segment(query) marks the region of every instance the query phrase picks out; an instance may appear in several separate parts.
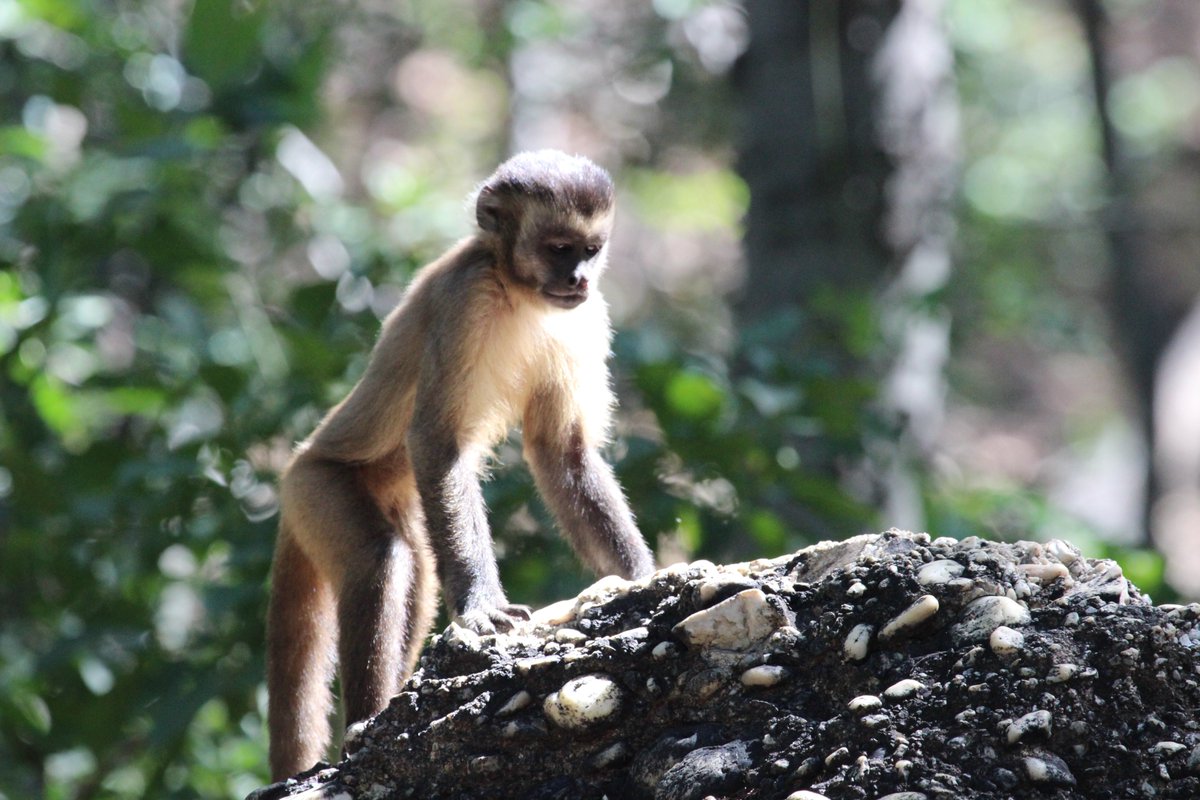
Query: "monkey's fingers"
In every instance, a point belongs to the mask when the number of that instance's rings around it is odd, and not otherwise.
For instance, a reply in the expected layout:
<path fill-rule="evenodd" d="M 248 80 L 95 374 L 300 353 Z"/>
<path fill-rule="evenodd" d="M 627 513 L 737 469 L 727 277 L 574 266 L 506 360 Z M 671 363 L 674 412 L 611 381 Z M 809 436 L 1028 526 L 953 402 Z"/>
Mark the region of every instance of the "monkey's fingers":
<path fill-rule="evenodd" d="M 525 621 L 531 619 L 532 611 L 531 606 L 520 604 L 510 604 L 499 609 L 509 616 Z"/>
<path fill-rule="evenodd" d="M 459 624 L 480 635 L 486 635 L 511 631 L 518 620 L 528 620 L 531 616 L 531 609 L 526 605 L 506 605 L 466 612 L 457 619 Z"/>
<path fill-rule="evenodd" d="M 456 617 L 455 621 L 463 627 L 479 635 L 489 635 L 497 633 L 497 627 L 493 622 L 489 613 L 481 611 L 474 611 L 466 612 Z"/>

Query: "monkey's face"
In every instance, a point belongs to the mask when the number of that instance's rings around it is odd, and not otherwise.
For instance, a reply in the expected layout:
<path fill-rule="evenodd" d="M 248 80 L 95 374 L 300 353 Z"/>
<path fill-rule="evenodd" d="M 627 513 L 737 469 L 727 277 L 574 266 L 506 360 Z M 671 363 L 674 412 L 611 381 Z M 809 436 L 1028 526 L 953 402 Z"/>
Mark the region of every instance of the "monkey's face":
<path fill-rule="evenodd" d="M 542 300 L 552 306 L 565 309 L 575 308 L 588 299 L 590 291 L 606 264 L 606 249 L 611 217 L 607 214 L 598 219 L 535 219 L 524 229 L 514 253 L 513 266 L 518 278 L 529 287 L 535 289 Z"/>
<path fill-rule="evenodd" d="M 540 151 L 518 155 L 506 162 L 480 187 L 476 202 L 476 217 L 482 235 L 492 246 L 500 266 L 515 283 L 532 291 L 544 302 L 558 308 L 573 309 L 587 300 L 591 286 L 605 266 L 605 247 L 611 228 L 614 199 L 613 185 L 607 173 L 588 159 L 555 151 Z"/>
<path fill-rule="evenodd" d="M 543 265 L 539 289 L 542 296 L 552 305 L 563 308 L 575 308 L 587 299 L 590 286 L 597 278 L 603 266 L 602 252 L 607 241 L 602 236 L 572 235 L 554 235 L 545 237 L 540 245 L 540 259 Z"/>

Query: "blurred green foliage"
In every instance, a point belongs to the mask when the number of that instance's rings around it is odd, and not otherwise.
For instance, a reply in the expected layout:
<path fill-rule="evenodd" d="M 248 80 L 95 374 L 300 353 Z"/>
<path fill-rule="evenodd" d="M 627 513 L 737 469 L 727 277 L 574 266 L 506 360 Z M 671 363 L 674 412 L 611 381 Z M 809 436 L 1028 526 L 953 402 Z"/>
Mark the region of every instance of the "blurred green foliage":
<path fill-rule="evenodd" d="M 241 797 L 266 779 L 261 626 L 276 509 L 273 479 L 290 449 L 359 375 L 383 314 L 410 273 L 467 228 L 461 198 L 506 150 L 518 90 L 505 70 L 514 48 L 574 37 L 593 21 L 569 5 L 531 0 L 497 5 L 416 0 L 398 17 L 370 9 L 208 0 L 187 4 L 61 0 L 0 0 L 0 712 L 0 798 Z M 733 336 L 720 277 L 683 272 L 624 305 L 627 324 L 616 340 L 616 377 L 625 410 L 611 452 L 641 523 L 664 557 L 748 558 L 779 553 L 816 539 L 871 530 L 881 523 L 867 498 L 809 465 L 864 460 L 864 427 L 888 428 L 870 409 L 877 388 L 868 379 L 815 355 L 824 336 L 868 360 L 879 337 L 870 297 L 818 297 L 804 316 L 749 321 Z M 728 54 L 680 44 L 698 36 L 684 23 L 706 3 L 661 0 L 591 34 L 626 41 L 623 117 L 605 104 L 595 113 L 645 152 L 620 178 L 629 239 L 664 241 L 663 262 L 721 257 L 747 205 L 746 188 L 729 167 L 728 91 L 704 71 Z M 1045 281 L 1095 281 L 1064 270 L 1047 276 L 1010 215 L 1041 216 L 1052 184 L 1070 208 L 1089 209 L 1094 171 L 1075 161 L 1086 128 L 1059 117 L 1015 127 L 996 119 L 966 174 L 966 247 L 989 253 L 995 269 L 969 272 L 955 305 L 1001 338 L 1032 328 L 1082 348 L 1097 346 L 1093 319 L 1044 298 Z M 589 580 L 553 531 L 510 442 L 487 489 L 506 585 L 516 601 L 536 603 L 573 593 Z M 1090 530 L 1021 488 L 950 486 L 931 477 L 925 482 L 930 531 L 1016 537 L 1050 529 L 1090 542 Z M 1002 3 L 951 3 L 956 40 L 967 56 L 962 92 L 982 109 L 1004 107 L 994 94 L 1015 18 Z M 392 95 L 363 98 L 352 89 L 412 52 L 389 82 L 415 113 L 382 123 L 361 107 L 394 104 Z M 324 154 L 336 150 L 349 163 L 370 123 L 389 128 L 373 145 L 392 149 L 355 174 Z M 1133 550 L 1123 562 L 1152 591 L 1163 584 L 1161 559 Z M 1144 103 L 1168 117 L 1172 109 L 1132 89 L 1124 111 L 1130 125 L 1145 124 Z M 1167 64 L 1159 85 L 1194 89 L 1192 78 Z M 959 382 L 984 394 L 990 375 L 967 367 Z M 1046 50 L 1046 64 L 1080 55 Z"/>
<path fill-rule="evenodd" d="M 295 242 L 293 215 L 307 199 L 271 162 L 284 123 L 307 126 L 319 117 L 317 97 L 329 50 L 318 20 L 244 12 L 239 4 L 205 1 L 192 8 L 174 57 L 165 49 L 166 10 L 69 2 L 7 3 L 1 8 L 4 132 L 0 139 L 0 259 L 0 351 L 3 469 L 0 666 L 0 792 L 9 797 L 239 796 L 262 780 L 260 693 L 262 584 L 271 549 L 272 478 L 248 454 L 248 445 L 293 427 L 296 410 L 320 402 L 363 342 L 360 329 L 336 313 L 327 287 L 279 286 L 274 297 L 235 259 L 243 225 L 265 225 L 279 249 Z"/>

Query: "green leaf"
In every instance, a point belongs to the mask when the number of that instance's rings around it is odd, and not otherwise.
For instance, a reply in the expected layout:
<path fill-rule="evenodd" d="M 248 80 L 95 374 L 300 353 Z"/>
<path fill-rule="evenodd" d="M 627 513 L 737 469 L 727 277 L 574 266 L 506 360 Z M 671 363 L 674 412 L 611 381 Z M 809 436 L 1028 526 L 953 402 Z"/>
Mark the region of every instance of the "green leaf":
<path fill-rule="evenodd" d="M 771 554 L 781 552 L 785 549 L 786 541 L 786 528 L 782 521 L 772 512 L 762 509 L 757 509 L 748 515 L 745 521 L 749 531 L 759 545 L 762 552 L 766 554 Z"/>
<path fill-rule="evenodd" d="M 260 36 L 265 14 L 266 3 L 256 3 L 251 6 L 232 0 L 197 0 L 193 7 L 184 43 L 184 62 L 189 71 L 206 81 L 217 92 L 249 79 L 261 63 L 261 49 Z"/>
<path fill-rule="evenodd" d="M 8 155 L 26 158 L 38 161 L 42 160 L 47 150 L 46 141 L 41 137 L 20 126 L 5 126 L 0 128 L 0 155 Z"/>
<path fill-rule="evenodd" d="M 725 395 L 721 388 L 712 378 L 694 371 L 680 371 L 671 377 L 666 387 L 666 398 L 673 412 L 681 416 L 694 420 L 702 420 L 714 417 L 721 411 L 725 401 Z"/>
<path fill-rule="evenodd" d="M 60 435 L 65 435 L 76 427 L 74 405 L 70 396 L 61 384 L 42 375 L 34 380 L 31 387 L 31 398 L 36 409 L 45 424 Z"/>
<path fill-rule="evenodd" d="M 150 416 L 154 416 L 162 412 L 166 408 L 168 397 L 162 389 L 155 387 L 145 387 L 127 386 L 111 390 L 105 393 L 105 398 L 112 411 L 120 414 Z"/>
<path fill-rule="evenodd" d="M 703 528 L 700 518 L 699 510 L 691 505 L 680 507 L 677 527 L 676 531 L 680 542 L 689 554 L 695 554 L 700 548 L 703 538 Z"/>
<path fill-rule="evenodd" d="M 31 692 L 18 692 L 12 699 L 12 704 L 20 721 L 28 729 L 41 735 L 49 733 L 52 726 L 52 719 L 50 709 L 41 696 Z"/>
<path fill-rule="evenodd" d="M 78 2 L 67 2 L 63 0 L 22 0 L 17 4 L 23 14 L 39 19 L 56 27 L 67 30 L 78 30 L 85 21 L 85 15 L 80 11 Z"/>
<path fill-rule="evenodd" d="M 184 129 L 183 138 L 188 145 L 199 150 L 209 150 L 214 149 L 221 145 L 228 133 L 225 126 L 219 118 L 212 116 L 202 116 L 190 121 Z"/>

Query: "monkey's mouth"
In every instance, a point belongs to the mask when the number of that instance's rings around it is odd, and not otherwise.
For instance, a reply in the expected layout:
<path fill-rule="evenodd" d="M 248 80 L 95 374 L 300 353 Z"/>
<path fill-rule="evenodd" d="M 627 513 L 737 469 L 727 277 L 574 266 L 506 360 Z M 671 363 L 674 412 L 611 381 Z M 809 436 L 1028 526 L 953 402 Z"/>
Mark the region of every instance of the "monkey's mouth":
<path fill-rule="evenodd" d="M 577 307 L 587 299 L 588 295 L 587 288 L 570 290 L 552 290 L 548 288 L 543 288 L 542 293 L 543 297 L 548 300 L 551 304 L 563 308 L 569 309 Z"/>

